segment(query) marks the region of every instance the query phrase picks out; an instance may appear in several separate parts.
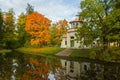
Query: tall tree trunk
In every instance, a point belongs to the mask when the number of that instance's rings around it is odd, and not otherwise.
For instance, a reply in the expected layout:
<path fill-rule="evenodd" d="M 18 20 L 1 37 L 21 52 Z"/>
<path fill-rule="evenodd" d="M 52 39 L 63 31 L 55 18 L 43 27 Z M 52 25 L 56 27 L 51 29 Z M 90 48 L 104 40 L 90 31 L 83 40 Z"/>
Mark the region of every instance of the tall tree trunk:
<path fill-rule="evenodd" d="M 103 50 L 106 51 L 104 50 L 108 49 L 108 41 L 105 36 L 104 38 L 103 36 Z"/>
<path fill-rule="evenodd" d="M 108 39 L 106 38 L 107 34 L 108 27 L 105 25 L 104 24 L 102 32 L 103 36 L 103 50 L 106 51 L 104 50 L 108 49 L 109 44 L 108 43 Z"/>

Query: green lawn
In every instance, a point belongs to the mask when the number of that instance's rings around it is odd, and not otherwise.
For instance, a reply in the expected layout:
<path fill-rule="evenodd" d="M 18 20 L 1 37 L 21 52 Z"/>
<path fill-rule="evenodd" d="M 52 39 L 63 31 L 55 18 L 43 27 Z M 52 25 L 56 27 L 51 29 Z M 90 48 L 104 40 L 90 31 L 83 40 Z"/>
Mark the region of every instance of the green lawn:
<path fill-rule="evenodd" d="M 1 48 L 0 53 L 7 53 L 12 51 L 8 49 L 7 49 L 2 49 Z"/>
<path fill-rule="evenodd" d="M 70 57 L 74 57 L 79 58 L 79 57 L 84 58 L 88 58 L 89 56 L 89 52 L 90 54 L 91 49 L 73 49 L 72 53 L 71 53 Z"/>
<path fill-rule="evenodd" d="M 59 47 L 51 47 L 37 48 L 29 48 L 21 47 L 23 48 L 19 48 L 15 50 L 26 54 L 31 54 L 40 55 L 47 56 L 52 55 L 52 56 L 56 54 L 58 52 L 63 50 L 65 50 Z"/>

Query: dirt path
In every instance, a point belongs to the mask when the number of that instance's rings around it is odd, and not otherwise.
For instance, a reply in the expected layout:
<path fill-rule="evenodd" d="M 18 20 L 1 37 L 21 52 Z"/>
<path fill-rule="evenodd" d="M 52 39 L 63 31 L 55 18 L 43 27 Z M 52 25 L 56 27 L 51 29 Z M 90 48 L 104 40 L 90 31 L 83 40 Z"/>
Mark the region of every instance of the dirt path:
<path fill-rule="evenodd" d="M 56 56 L 60 56 L 67 57 L 71 54 L 72 50 L 73 49 L 66 49 L 56 54 Z"/>

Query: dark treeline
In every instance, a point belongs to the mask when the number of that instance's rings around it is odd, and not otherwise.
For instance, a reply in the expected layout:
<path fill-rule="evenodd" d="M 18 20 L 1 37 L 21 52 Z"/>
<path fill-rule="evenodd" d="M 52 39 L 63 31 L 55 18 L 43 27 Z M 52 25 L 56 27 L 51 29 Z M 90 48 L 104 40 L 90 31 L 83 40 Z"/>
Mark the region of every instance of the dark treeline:
<path fill-rule="evenodd" d="M 17 21 L 15 18 L 15 13 L 13 9 L 12 8 L 10 9 L 6 12 L 2 12 L 1 8 L 0 11 L 0 48 L 8 48 L 6 49 L 11 48 L 16 48 L 21 47 L 29 44 L 26 42 L 29 42 L 29 34 L 24 30 L 25 26 L 26 19 L 27 15 L 28 15 L 34 11 L 33 6 L 32 6 L 29 4 L 27 4 L 26 11 L 26 13 L 22 13 L 19 15 Z"/>

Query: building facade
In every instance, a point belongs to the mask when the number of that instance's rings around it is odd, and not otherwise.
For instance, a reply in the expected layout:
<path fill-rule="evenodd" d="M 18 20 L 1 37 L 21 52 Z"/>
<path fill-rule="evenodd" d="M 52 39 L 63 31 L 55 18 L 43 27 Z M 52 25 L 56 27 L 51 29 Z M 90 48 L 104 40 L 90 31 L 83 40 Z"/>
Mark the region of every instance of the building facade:
<path fill-rule="evenodd" d="M 67 34 L 63 35 L 62 38 L 61 44 L 61 48 L 87 48 L 96 47 L 100 44 L 98 44 L 99 38 L 97 38 L 90 43 L 92 44 L 86 45 L 84 43 L 84 36 L 80 41 L 77 36 L 78 36 L 77 32 L 77 28 L 82 27 L 82 25 L 84 21 L 80 20 L 73 20 L 75 21 L 70 21 L 69 24 L 70 24 L 67 30 Z"/>
<path fill-rule="evenodd" d="M 67 30 L 67 34 L 63 35 L 62 38 L 61 44 L 61 48 L 79 48 L 81 44 L 82 45 L 81 43 L 80 45 L 80 42 L 77 37 L 76 27 L 82 27 L 82 25 L 83 21 L 79 20 L 73 20 L 75 21 L 70 21 L 69 24 L 70 24 Z"/>

